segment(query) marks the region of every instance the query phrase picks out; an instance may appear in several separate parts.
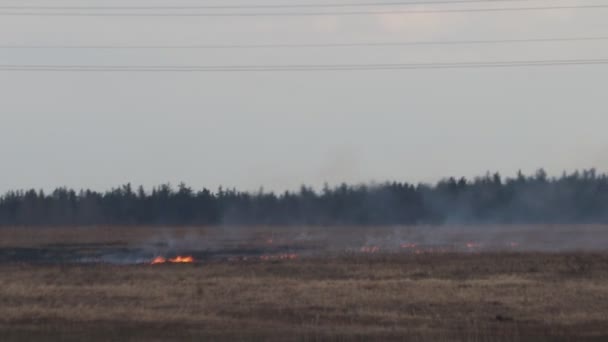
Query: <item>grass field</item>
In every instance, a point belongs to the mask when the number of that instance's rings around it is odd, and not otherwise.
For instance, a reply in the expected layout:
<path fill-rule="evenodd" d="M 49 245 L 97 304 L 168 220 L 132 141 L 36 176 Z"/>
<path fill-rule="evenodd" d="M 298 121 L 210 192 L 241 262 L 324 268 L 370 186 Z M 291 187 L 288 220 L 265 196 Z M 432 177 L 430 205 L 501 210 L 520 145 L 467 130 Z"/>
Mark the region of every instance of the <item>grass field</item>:
<path fill-rule="evenodd" d="M 461 341 L 608 341 L 608 253 L 574 251 L 538 253 L 530 251 L 500 252 L 400 254 L 380 252 L 376 253 L 335 253 L 322 256 L 312 255 L 294 260 L 261 260 L 231 261 L 221 260 L 182 265 L 41 264 L 23 263 L 0 263 L 0 341 L 201 341 L 224 340 L 236 341 L 339 340 Z M 28 240 L 11 230 L 0 231 L 3 246 L 55 244 L 58 237 L 71 244 L 98 242 L 117 243 L 116 239 L 146 240 L 150 230 L 142 230 L 138 233 L 102 234 L 105 229 L 99 228 L 81 236 L 82 232 L 65 229 L 46 238 L 44 233 Z"/>

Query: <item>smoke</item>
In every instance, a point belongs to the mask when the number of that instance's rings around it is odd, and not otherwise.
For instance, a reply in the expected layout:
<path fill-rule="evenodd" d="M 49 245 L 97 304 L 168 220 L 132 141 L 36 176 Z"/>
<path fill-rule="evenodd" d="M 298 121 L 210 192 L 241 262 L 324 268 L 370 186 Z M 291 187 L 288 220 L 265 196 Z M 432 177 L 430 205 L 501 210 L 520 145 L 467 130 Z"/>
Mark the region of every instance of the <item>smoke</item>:
<path fill-rule="evenodd" d="M 157 256 L 167 260 L 178 257 L 191 257 L 195 264 L 203 264 L 211 262 L 270 262 L 309 258 L 364 256 L 370 254 L 408 256 L 459 253 L 519 253 L 538 252 L 549 253 L 572 252 L 604 252 L 608 243 L 608 228 L 601 225 L 434 225 L 363 227 L 351 226 L 247 227 L 169 227 L 140 229 L 135 238 L 127 235 L 120 236 L 120 241 L 95 241 L 95 235 L 81 234 L 79 240 L 68 243 L 49 243 L 44 239 L 27 247 L 12 245 L 8 242 L 0 248 L 0 263 L 106 263 L 119 265 L 150 264 Z M 12 229 L 9 234 L 19 235 Z M 80 232 L 81 228 L 69 228 Z"/>

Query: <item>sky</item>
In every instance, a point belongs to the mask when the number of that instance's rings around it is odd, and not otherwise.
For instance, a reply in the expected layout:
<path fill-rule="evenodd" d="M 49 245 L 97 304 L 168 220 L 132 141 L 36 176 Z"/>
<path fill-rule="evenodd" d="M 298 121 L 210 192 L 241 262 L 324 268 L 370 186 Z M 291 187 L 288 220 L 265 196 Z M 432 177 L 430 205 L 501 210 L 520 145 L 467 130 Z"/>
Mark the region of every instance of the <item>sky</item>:
<path fill-rule="evenodd" d="M 601 171 L 608 170 L 608 117 L 607 113 L 608 65 L 512 68 L 424 70 L 180 73 L 0 71 L 0 191 L 27 188 L 53 189 L 58 186 L 104 190 L 128 182 L 149 187 L 163 183 L 185 182 L 195 188 L 235 187 L 244 190 L 295 190 L 302 184 L 312 185 L 393 181 L 433 182 L 447 176 L 476 176 L 492 170 L 513 176 L 519 169 L 528 174 L 542 167 L 555 176 L 566 170 L 594 167 Z M 40 17 L 0 16 L 0 45 L 126 45 L 293 44 L 519 39 L 608 36 L 608 9 L 567 9 L 523 12 L 395 14 L 349 16 L 261 17 Z M 260 65 L 472 62 L 608 58 L 608 40 L 604 41 L 480 45 L 279 49 L 162 49 L 128 50 L 106 49 L 0 49 L 0 64 L 55 65 Z M 602 4 L 601 0 L 530 1 L 535 5 L 568 4 Z M 114 1 L 86 1 L 86 5 L 142 5 L 138 0 Z M 49 1 L 28 0 L 1 4 L 49 5 Z M 253 4 L 249 1 L 225 0 L 203 4 Z M 53 0 L 52 5 L 78 5 L 84 2 Z M 454 8 L 481 8 L 489 5 L 449 5 Z M 169 5 L 202 3 L 195 1 L 172 1 Z M 167 1 L 155 0 L 145 5 L 168 5 Z M 256 0 L 255 4 L 294 3 Z M 491 5 L 496 7 L 529 6 L 525 4 Z M 449 8 L 444 5 L 409 8 Z"/>

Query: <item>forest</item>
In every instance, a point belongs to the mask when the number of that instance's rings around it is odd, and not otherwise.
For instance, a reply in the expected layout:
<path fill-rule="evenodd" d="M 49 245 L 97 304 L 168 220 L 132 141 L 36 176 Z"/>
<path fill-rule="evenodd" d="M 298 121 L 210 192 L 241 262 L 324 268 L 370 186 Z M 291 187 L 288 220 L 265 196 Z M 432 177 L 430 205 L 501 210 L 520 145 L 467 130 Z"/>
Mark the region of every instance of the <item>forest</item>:
<path fill-rule="evenodd" d="M 171 225 L 175 226 L 218 225 L 272 225 L 291 226 L 302 225 L 331 226 L 350 225 L 363 226 L 386 225 L 455 224 L 521 224 L 552 223 L 591 224 L 608 223 L 608 175 L 592 169 L 563 174 L 559 177 L 549 177 L 542 168 L 530 176 L 518 172 L 516 176 L 504 178 L 498 173 L 487 173 L 483 176 L 470 179 L 449 177 L 433 184 L 398 182 L 375 184 L 324 186 L 320 191 L 304 185 L 297 191 L 278 193 L 262 191 L 250 192 L 221 188 L 214 191 L 207 189 L 196 190 L 182 183 L 175 187 L 165 183 L 148 190 L 141 186 L 135 188 L 128 184 L 103 192 L 84 189 L 76 190 L 62 187 L 48 193 L 41 190 L 11 190 L 0 197 L 0 225 L 8 226 Z"/>

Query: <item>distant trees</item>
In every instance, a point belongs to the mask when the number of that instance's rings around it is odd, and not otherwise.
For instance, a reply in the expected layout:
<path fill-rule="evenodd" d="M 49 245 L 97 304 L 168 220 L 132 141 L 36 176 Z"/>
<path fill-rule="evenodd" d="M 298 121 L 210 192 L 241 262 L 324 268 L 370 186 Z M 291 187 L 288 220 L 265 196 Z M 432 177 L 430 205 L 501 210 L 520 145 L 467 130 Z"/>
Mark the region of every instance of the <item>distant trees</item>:
<path fill-rule="evenodd" d="M 498 173 L 485 175 L 472 180 L 447 178 L 434 185 L 392 182 L 376 185 L 351 185 L 343 184 L 333 187 L 326 186 L 319 192 L 303 185 L 298 191 L 278 194 L 261 190 L 253 193 L 221 188 L 215 192 L 205 189 L 197 191 L 182 183 L 175 189 L 166 183 L 147 191 L 141 186 L 135 190 L 128 184 L 103 192 L 58 188 L 48 195 L 41 191 L 9 191 L 0 197 L 0 225 L 8 226 L 23 225 L 31 226 L 54 225 L 219 225 L 223 224 L 246 225 L 387 225 L 410 224 L 464 223 L 608 223 L 608 176 L 592 169 L 563 175 L 558 178 L 550 178 L 544 170 L 539 170 L 532 176 L 525 176 L 520 171 L 515 178 L 504 178 Z"/>

